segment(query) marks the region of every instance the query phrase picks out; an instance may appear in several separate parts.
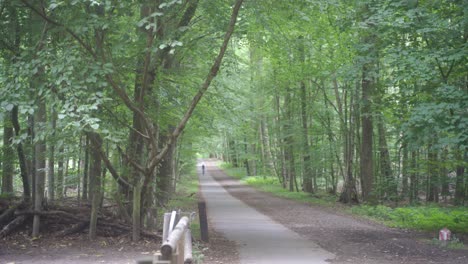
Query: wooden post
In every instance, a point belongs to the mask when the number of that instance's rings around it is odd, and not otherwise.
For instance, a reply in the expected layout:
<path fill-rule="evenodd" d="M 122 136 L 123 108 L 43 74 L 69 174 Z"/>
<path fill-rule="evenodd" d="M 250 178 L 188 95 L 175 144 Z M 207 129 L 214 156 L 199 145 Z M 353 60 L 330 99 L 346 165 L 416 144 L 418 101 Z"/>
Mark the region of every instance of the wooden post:
<path fill-rule="evenodd" d="M 198 201 L 199 218 L 200 226 L 201 240 L 205 242 L 209 242 L 208 226 L 208 222 L 206 212 L 206 205 L 204 201 L 200 201 L 199 203 Z"/>
<path fill-rule="evenodd" d="M 185 233 L 184 248 L 184 264 L 191 264 L 193 263 L 192 248 L 192 243 L 191 230 L 189 229 L 187 229 Z"/>
<path fill-rule="evenodd" d="M 164 215 L 163 230 L 163 234 L 162 241 L 165 241 L 167 238 L 170 232 L 169 224 L 170 224 L 171 213 L 165 213 Z"/>

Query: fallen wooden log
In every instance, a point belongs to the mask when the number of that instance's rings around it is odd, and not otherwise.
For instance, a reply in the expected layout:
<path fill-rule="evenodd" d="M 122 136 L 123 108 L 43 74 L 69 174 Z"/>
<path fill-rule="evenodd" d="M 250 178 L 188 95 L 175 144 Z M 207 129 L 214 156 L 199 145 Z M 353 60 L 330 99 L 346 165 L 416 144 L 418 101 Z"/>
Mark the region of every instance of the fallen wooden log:
<path fill-rule="evenodd" d="M 0 225 L 2 225 L 4 223 L 10 222 L 14 217 L 14 213 L 16 209 L 16 208 L 13 207 L 8 209 L 5 212 L 0 215 Z"/>
<path fill-rule="evenodd" d="M 126 226 L 121 224 L 109 222 L 105 222 L 101 221 L 98 220 L 98 225 L 101 229 L 102 227 L 106 228 L 110 228 L 109 227 L 122 230 L 126 232 L 131 232 L 132 230 L 133 229 L 129 226 Z M 141 235 L 148 238 L 161 240 L 162 239 L 161 235 L 147 231 L 141 230 Z"/>
<path fill-rule="evenodd" d="M 63 231 L 56 235 L 58 237 L 63 237 L 80 232 L 87 228 L 89 225 L 89 221 L 84 221 L 82 222 L 72 226 L 71 228 L 63 230 Z"/>
<path fill-rule="evenodd" d="M 27 215 L 22 215 L 17 217 L 3 228 L 0 232 L 0 238 L 6 237 L 8 235 L 16 228 L 25 222 L 28 217 Z"/>
<path fill-rule="evenodd" d="M 25 211 L 17 211 L 16 210 L 15 215 L 19 216 L 23 215 L 34 216 L 32 215 L 48 216 L 52 216 L 56 215 L 65 217 L 70 218 L 74 220 L 80 222 L 84 220 L 82 219 L 69 213 L 62 211 L 42 211 L 29 210 Z"/>
<path fill-rule="evenodd" d="M 3 212 L 0 216 L 0 225 L 4 223 L 7 223 L 13 220 L 15 215 L 15 211 L 19 208 L 24 208 L 26 204 L 25 203 L 22 203 L 12 206 Z"/>

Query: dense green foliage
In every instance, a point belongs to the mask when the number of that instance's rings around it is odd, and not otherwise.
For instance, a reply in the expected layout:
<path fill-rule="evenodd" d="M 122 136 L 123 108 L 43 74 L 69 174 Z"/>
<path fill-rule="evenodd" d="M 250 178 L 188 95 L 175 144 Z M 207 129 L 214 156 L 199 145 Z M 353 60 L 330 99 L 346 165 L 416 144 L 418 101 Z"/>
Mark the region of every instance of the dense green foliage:
<path fill-rule="evenodd" d="M 95 236 L 94 229 L 102 197 L 110 199 L 117 203 L 119 218 L 133 224 L 133 239 L 138 241 L 140 222 L 151 228 L 155 219 L 154 212 L 168 201 L 180 180 L 180 175 L 193 167 L 197 150 L 193 146 L 208 130 L 205 112 L 211 111 L 211 105 L 201 98 L 217 98 L 211 94 L 205 94 L 219 71 L 236 24 L 242 0 L 217 1 L 215 5 L 204 1 L 172 0 L 148 1 L 103 1 L 99 0 L 51 1 L 9 0 L 0 2 L 0 119 L 3 135 L 2 192 L 22 194 L 25 200 L 35 200 L 34 210 L 42 211 L 42 199 L 54 200 L 70 194 L 92 204 L 90 239 Z M 33 236 L 37 236 L 39 231 L 39 217 L 35 217 Z M 12 182 L 21 175 L 21 181 Z"/>
<path fill-rule="evenodd" d="M 278 178 L 279 184 L 291 191 L 328 191 L 341 194 L 340 202 L 397 202 L 408 199 L 411 203 L 427 202 L 446 202 L 462 205 L 466 203 L 467 181 L 468 129 L 467 14 L 467 1 L 290 1 L 267 1 L 261 4 L 246 4 L 247 22 L 246 37 L 236 44 L 237 65 L 228 65 L 219 84 L 224 87 L 225 109 L 216 114 L 214 125 L 219 131 L 215 140 L 206 145 L 211 154 L 246 170 L 248 175 L 269 175 Z"/>
<path fill-rule="evenodd" d="M 404 207 L 392 208 L 382 205 L 374 206 L 361 205 L 352 208 L 352 212 L 357 214 L 369 216 L 369 217 L 383 221 L 393 226 L 404 228 L 412 228 L 430 231 L 436 231 L 446 227 L 454 233 L 468 233 L 468 212 L 465 207 L 453 208 L 442 208 L 437 206 L 409 207 Z"/>
<path fill-rule="evenodd" d="M 138 1 L 90 0 L 57 1 L 0 0 L 0 121 L 2 129 L 2 193 L 21 193 L 26 200 L 36 199 L 36 210 L 41 210 L 44 192 L 46 199 L 61 198 L 70 193 L 92 204 L 96 218 L 101 196 L 114 200 L 119 205 L 118 214 L 124 221 L 151 226 L 151 212 L 166 203 L 180 181 L 180 175 L 192 167 L 197 153 L 221 159 L 244 171 L 249 176 L 261 176 L 247 180 L 253 184 L 279 187 L 274 191 L 286 196 L 302 197 L 331 193 L 344 203 L 411 203 L 432 202 L 464 206 L 468 201 L 468 18 L 468 0 L 365 0 L 359 1 L 337 0 L 233 1 L 176 0 Z"/>

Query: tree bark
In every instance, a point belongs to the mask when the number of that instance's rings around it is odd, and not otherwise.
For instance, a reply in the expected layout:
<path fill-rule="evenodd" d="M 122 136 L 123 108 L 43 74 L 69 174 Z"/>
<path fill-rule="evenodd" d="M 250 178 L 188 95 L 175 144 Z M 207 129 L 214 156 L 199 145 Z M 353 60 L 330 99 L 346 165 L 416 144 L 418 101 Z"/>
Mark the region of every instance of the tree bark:
<path fill-rule="evenodd" d="M 89 239 L 93 240 L 96 238 L 97 226 L 98 215 L 100 208 L 101 197 L 102 193 L 101 186 L 101 159 L 100 155 L 99 150 L 102 146 L 102 142 L 99 136 L 94 132 L 89 132 L 88 137 L 94 142 L 98 142 L 98 145 L 93 146 L 91 149 L 91 165 L 89 173 L 90 173 L 90 194 L 92 194 L 92 206 L 90 219 L 89 234 Z"/>
<path fill-rule="evenodd" d="M 17 146 L 17 151 L 20 168 L 20 173 L 23 185 L 23 196 L 25 200 L 30 200 L 31 196 L 31 189 L 29 177 L 29 172 L 27 164 L 27 159 L 24 152 L 23 144 L 20 142 Z M 14 106 L 14 107 L 12 111 L 12 123 L 15 130 L 15 135 L 17 136 L 21 134 L 20 127 L 18 117 L 18 106 Z"/>
<path fill-rule="evenodd" d="M 55 199 L 55 146 L 54 144 L 50 144 L 49 150 L 48 171 L 48 197 L 51 201 Z M 52 133 L 52 137 L 54 137 L 56 128 L 56 123 L 57 115 L 55 111 L 53 110 L 51 118 L 51 127 L 53 131 Z"/>
<path fill-rule="evenodd" d="M 86 201 L 87 200 L 88 200 L 88 188 L 89 164 L 89 155 L 90 141 L 88 136 L 86 135 L 84 140 L 85 144 L 82 148 L 84 148 L 85 155 L 84 160 L 83 172 L 83 176 L 82 183 L 83 181 L 82 188 L 82 199 Z"/>
<path fill-rule="evenodd" d="M 35 160 L 36 176 L 35 187 L 36 185 L 34 196 L 35 196 L 34 205 L 34 209 L 39 212 L 42 211 L 42 205 L 44 197 L 45 177 L 47 167 L 46 164 L 46 143 L 44 139 L 41 139 L 36 142 L 35 149 L 35 154 L 36 158 Z M 35 119 L 36 123 L 35 127 L 38 129 L 45 127 L 46 119 L 46 105 L 43 98 L 38 101 L 38 109 L 36 113 Z M 32 237 L 36 238 L 39 236 L 40 228 L 40 215 L 34 215 L 33 222 Z"/>
<path fill-rule="evenodd" d="M 393 176 L 389 152 L 387 144 L 386 134 L 386 130 L 383 122 L 384 122 L 382 117 L 379 117 L 378 124 L 379 142 L 380 164 L 380 172 L 383 179 L 383 183 L 384 197 L 381 198 L 392 199 L 397 199 L 397 185 L 396 180 Z"/>
<path fill-rule="evenodd" d="M 465 183 L 466 179 L 465 172 L 465 168 L 466 167 L 461 164 L 459 164 L 456 168 L 456 176 L 455 197 L 455 202 L 454 200 L 455 205 L 463 205 L 466 197 L 465 189 L 465 185 L 468 185 L 468 184 Z M 457 156 L 457 160 L 463 160 L 462 155 L 465 161 L 468 157 L 468 153 L 466 151 L 462 154 L 461 155 L 462 150 L 460 149 L 459 148 Z"/>
<path fill-rule="evenodd" d="M 364 201 L 371 201 L 374 197 L 373 193 L 374 186 L 373 163 L 373 132 L 372 111 L 371 106 L 372 86 L 372 82 L 370 78 L 368 66 L 363 66 L 362 87 L 362 99 L 361 114 L 362 134 L 362 138 L 360 156 L 360 160 L 362 195 Z"/>
<path fill-rule="evenodd" d="M 438 164 L 438 153 L 433 148 L 432 144 L 431 143 L 428 147 L 428 164 L 427 169 L 428 177 L 427 186 L 426 201 L 429 202 L 438 202 L 439 200 L 439 186 L 438 167 L 437 162 Z"/>
<path fill-rule="evenodd" d="M 64 165 L 64 158 L 65 160 L 64 153 L 64 147 L 63 145 L 59 147 L 58 152 L 59 158 L 58 162 L 58 166 L 56 186 L 56 191 L 55 193 L 58 199 L 62 199 L 63 197 L 64 191 L 63 193 L 64 183 L 64 170 L 65 172 Z"/>
<path fill-rule="evenodd" d="M 4 121 L 3 135 L 2 160 L 2 184 L 1 193 L 4 194 L 13 195 L 14 190 L 13 189 L 14 160 L 14 149 L 12 145 L 12 142 L 14 134 L 12 123 L 10 118 L 5 118 Z"/>

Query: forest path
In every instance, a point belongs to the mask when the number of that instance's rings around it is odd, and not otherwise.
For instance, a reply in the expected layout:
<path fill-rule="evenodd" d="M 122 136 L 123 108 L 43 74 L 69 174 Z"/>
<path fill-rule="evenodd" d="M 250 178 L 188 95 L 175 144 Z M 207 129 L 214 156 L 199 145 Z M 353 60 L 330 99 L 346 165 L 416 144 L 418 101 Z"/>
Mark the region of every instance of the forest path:
<path fill-rule="evenodd" d="M 238 246 L 240 260 L 241 264 L 273 264 L 326 263 L 326 259 L 333 259 L 334 255 L 323 249 L 315 243 L 302 237 L 241 201 L 228 193 L 210 174 L 216 175 L 222 172 L 215 165 L 215 161 L 206 161 L 207 170 L 204 176 L 200 174 L 201 191 L 205 199 L 210 223 L 214 225 L 214 229 L 220 232 L 228 239 L 235 242 Z"/>
<path fill-rule="evenodd" d="M 207 203 L 208 215 L 214 229 L 238 244 L 241 263 L 338 263 L 385 264 L 409 263 L 413 264 L 438 263 L 464 264 L 468 263 L 468 250 L 448 250 L 431 245 L 426 241 L 431 239 L 431 234 L 389 228 L 382 225 L 347 214 L 335 209 L 318 206 L 276 197 L 270 194 L 258 191 L 228 176 L 216 166 L 216 160 L 204 160 L 207 167 L 207 172 L 205 176 L 200 175 L 201 190 Z"/>

